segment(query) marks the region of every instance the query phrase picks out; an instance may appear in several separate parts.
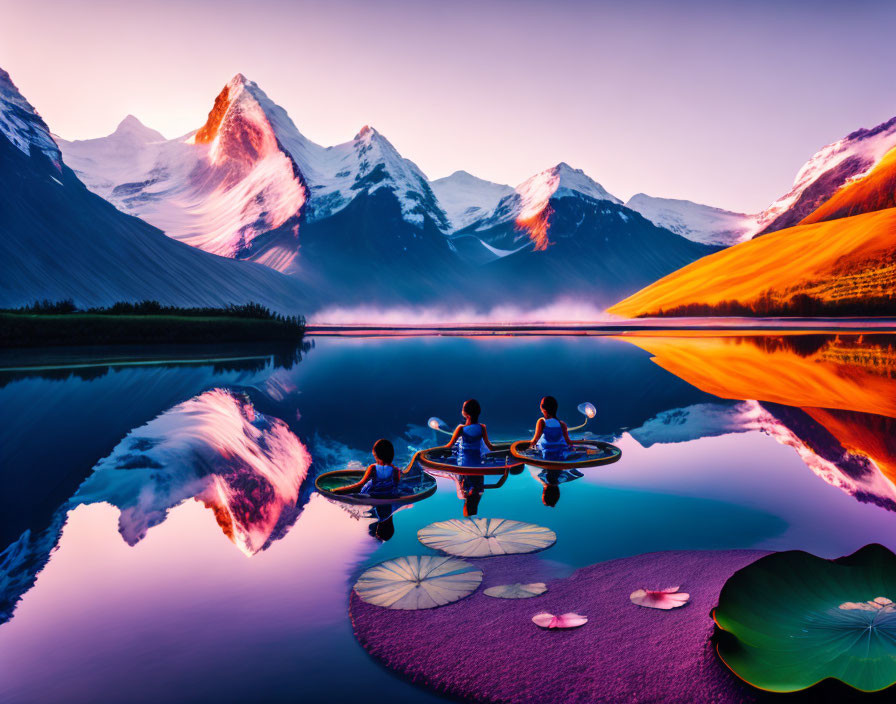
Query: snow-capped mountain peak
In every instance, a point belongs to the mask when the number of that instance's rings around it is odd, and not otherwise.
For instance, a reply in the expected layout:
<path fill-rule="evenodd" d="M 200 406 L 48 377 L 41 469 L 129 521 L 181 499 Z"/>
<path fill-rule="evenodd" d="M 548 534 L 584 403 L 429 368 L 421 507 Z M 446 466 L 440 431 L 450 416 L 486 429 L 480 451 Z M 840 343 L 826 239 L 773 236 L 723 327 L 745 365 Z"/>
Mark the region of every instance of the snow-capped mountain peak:
<path fill-rule="evenodd" d="M 653 197 L 639 192 L 624 204 L 657 225 L 696 242 L 729 246 L 748 239 L 755 233 L 758 216 L 738 213 L 685 200 Z"/>
<path fill-rule="evenodd" d="M 0 68 L 0 135 L 5 137 L 20 150 L 26 154 L 31 154 L 33 148 L 43 153 L 55 166 L 57 171 L 61 171 L 61 154 L 46 125 L 38 113 L 19 91 L 11 79 L 8 73 Z"/>
<path fill-rule="evenodd" d="M 867 175 L 885 154 L 896 146 L 896 117 L 869 129 L 863 128 L 855 131 L 843 138 L 825 146 L 813 155 L 798 171 L 791 190 L 773 203 L 760 216 L 759 226 L 762 234 L 795 225 L 824 202 L 843 185 Z"/>
<path fill-rule="evenodd" d="M 265 109 L 266 96 L 256 85 L 238 73 L 219 93 L 205 123 L 194 135 L 193 142 L 197 144 L 211 144 L 210 155 L 214 163 L 230 160 L 247 163 L 254 163 L 280 150 L 276 133 Z"/>
<path fill-rule="evenodd" d="M 270 243 L 256 238 L 279 228 L 291 229 L 293 237 L 307 197 L 306 187 L 293 159 L 282 147 L 276 131 L 275 107 L 253 82 L 238 74 L 220 91 L 203 127 L 184 138 L 169 140 L 142 125 L 136 118 L 125 118 L 115 133 L 100 139 L 71 142 L 58 140 L 67 160 L 90 189 L 128 213 L 134 214 L 165 231 L 170 236 L 217 255 L 239 258 L 253 257 Z M 277 251 L 277 270 L 290 270 L 294 265 L 296 253 L 294 246 L 290 252 Z M 302 139 L 293 126 L 296 139 Z"/>
<path fill-rule="evenodd" d="M 460 169 L 449 176 L 431 181 L 430 185 L 438 200 L 439 204 L 448 217 L 452 230 L 459 230 L 492 213 L 502 198 L 513 193 L 513 188 L 507 185 L 495 183 L 480 178 Z"/>
<path fill-rule="evenodd" d="M 248 258 L 284 272 L 295 273 L 299 268 L 299 230 L 302 224 L 322 220 L 343 210 L 358 197 L 388 190 L 395 198 L 403 220 L 420 230 L 428 220 L 444 232 L 449 226 L 422 171 L 413 163 L 403 158 L 386 138 L 367 124 L 352 140 L 326 149 L 303 136 L 284 109 L 272 101 L 257 83 L 238 73 L 220 90 L 202 127 L 182 138 L 165 140 L 129 116 L 111 136 L 83 142 L 58 141 L 67 160 L 90 189 L 125 211 L 138 216 L 165 231 L 170 236 L 210 252 L 228 257 Z"/>
<path fill-rule="evenodd" d="M 598 183 L 585 174 L 582 169 L 575 169 L 565 162 L 560 163 L 533 176 L 515 189 L 520 197 L 520 209 L 516 220 L 528 220 L 540 214 L 545 208 L 551 198 L 559 198 L 573 196 L 583 196 L 596 200 L 605 200 L 618 204 L 622 204 L 621 200 L 612 195 Z"/>
<path fill-rule="evenodd" d="M 310 221 L 318 220 L 340 211 L 362 191 L 371 193 L 384 187 L 390 188 L 398 198 L 405 220 L 421 226 L 426 214 L 444 229 L 447 224 L 431 193 L 425 176 L 414 163 L 404 159 L 387 139 L 370 125 L 364 125 L 351 141 L 327 149 L 306 138 L 298 129 L 285 110 L 271 100 L 258 85 L 241 74 L 236 74 L 220 93 L 205 125 L 196 132 L 194 143 L 209 143 L 214 162 L 233 159 L 251 162 L 277 151 L 283 151 L 293 160 L 303 181 L 310 191 L 305 213 Z"/>
<path fill-rule="evenodd" d="M 364 125 L 351 141 L 324 149 L 316 145 L 308 151 L 308 160 L 303 170 L 312 191 L 308 215 L 310 220 L 320 220 L 341 210 L 361 192 L 371 194 L 385 188 L 389 189 L 398 201 L 404 220 L 418 226 L 422 226 L 427 217 L 440 229 L 448 230 L 448 222 L 437 202 L 424 173 L 411 161 L 402 157 L 388 139 L 370 125 Z"/>
<path fill-rule="evenodd" d="M 164 141 L 165 137 L 157 131 L 144 125 L 139 119 L 134 116 L 129 114 L 121 121 L 114 132 L 110 136 L 122 139 L 132 139 L 138 142 L 145 143 Z"/>

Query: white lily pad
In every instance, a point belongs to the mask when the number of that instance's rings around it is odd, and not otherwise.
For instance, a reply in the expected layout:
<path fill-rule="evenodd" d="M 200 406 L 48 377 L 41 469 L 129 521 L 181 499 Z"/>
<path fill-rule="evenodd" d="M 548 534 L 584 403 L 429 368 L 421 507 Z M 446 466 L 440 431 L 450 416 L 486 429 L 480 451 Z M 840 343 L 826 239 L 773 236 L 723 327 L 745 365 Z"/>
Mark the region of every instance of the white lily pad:
<path fill-rule="evenodd" d="M 473 518 L 471 519 L 454 519 L 434 523 L 418 531 L 418 539 L 426 546 L 454 555 L 465 557 L 484 557 L 498 555 L 530 553 L 542 550 L 556 543 L 556 534 L 548 528 L 532 524 L 503 519 Z"/>
<path fill-rule="evenodd" d="M 449 604 L 472 594 L 479 586 L 482 580 L 482 572 L 463 560 L 441 556 L 409 556 L 386 561 L 370 568 L 361 575 L 354 587 L 356 593 L 365 602 L 391 609 L 410 610 L 429 609 Z"/>
<path fill-rule="evenodd" d="M 508 599 L 522 599 L 536 597 L 546 592 L 547 588 L 545 583 L 534 583 L 524 584 L 516 583 L 514 584 L 495 586 L 484 590 L 484 594 L 490 597 Z"/>

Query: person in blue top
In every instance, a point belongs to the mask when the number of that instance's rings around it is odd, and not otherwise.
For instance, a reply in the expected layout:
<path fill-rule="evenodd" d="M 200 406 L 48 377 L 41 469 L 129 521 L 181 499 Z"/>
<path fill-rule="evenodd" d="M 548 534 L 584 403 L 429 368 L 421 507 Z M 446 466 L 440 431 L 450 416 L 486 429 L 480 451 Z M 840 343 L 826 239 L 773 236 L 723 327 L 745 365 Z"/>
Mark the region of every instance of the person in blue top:
<path fill-rule="evenodd" d="M 479 417 L 481 413 L 481 407 L 477 399 L 467 399 L 462 406 L 462 413 L 465 423 L 457 426 L 449 441 L 443 448 L 448 449 L 455 445 L 457 446 L 459 464 L 470 465 L 480 463 L 483 454 L 494 450 L 494 446 L 490 443 L 485 424 L 479 423 Z"/>
<path fill-rule="evenodd" d="M 540 403 L 540 407 L 543 417 L 538 419 L 530 446 L 536 446 L 545 455 L 558 455 L 571 447 L 572 441 L 569 436 L 567 424 L 557 419 L 558 402 L 553 396 L 545 396 Z"/>
<path fill-rule="evenodd" d="M 361 479 L 356 483 L 335 489 L 333 493 L 352 493 L 360 489 L 359 493 L 371 496 L 387 496 L 394 495 L 397 491 L 400 478 L 400 470 L 393 465 L 394 455 L 394 447 L 390 441 L 380 438 L 374 445 L 372 451 L 376 462 L 367 467 Z"/>

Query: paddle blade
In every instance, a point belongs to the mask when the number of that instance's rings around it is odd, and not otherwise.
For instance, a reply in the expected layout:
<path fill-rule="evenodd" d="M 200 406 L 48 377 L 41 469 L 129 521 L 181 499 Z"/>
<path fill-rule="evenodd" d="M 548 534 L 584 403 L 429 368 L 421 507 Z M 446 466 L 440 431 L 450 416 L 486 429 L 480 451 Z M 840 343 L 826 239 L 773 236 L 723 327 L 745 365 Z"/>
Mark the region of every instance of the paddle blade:
<path fill-rule="evenodd" d="M 596 416 L 596 408 L 591 402 L 585 402 L 578 405 L 577 410 L 591 420 L 593 418 Z"/>

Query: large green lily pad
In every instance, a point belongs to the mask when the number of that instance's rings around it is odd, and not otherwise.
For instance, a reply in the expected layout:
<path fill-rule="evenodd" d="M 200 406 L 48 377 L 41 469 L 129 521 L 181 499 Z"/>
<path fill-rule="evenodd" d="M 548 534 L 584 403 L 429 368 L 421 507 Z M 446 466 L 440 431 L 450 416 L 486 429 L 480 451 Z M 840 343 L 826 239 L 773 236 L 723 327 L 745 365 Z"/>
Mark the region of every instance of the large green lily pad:
<path fill-rule="evenodd" d="M 896 555 L 881 545 L 871 544 L 849 556 L 833 560 L 826 560 L 802 551 L 785 551 L 763 557 L 732 575 L 722 589 L 713 616 L 720 630 L 717 651 L 724 663 L 740 678 L 761 689 L 778 692 L 790 692 L 804 689 L 828 678 L 835 678 L 859 690 L 868 692 L 881 690 L 896 683 L 896 605 L 890 599 L 896 600 Z"/>

